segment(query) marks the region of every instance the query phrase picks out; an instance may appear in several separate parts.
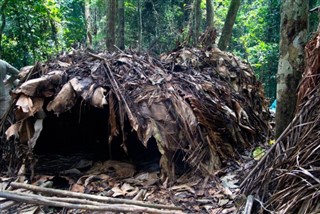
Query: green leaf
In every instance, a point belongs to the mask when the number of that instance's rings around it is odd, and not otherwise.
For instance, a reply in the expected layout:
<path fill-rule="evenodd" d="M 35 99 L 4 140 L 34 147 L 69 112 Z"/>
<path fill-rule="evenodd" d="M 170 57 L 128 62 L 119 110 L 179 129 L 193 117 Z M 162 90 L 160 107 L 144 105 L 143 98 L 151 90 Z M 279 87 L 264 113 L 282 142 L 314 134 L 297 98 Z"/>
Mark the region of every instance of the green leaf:
<path fill-rule="evenodd" d="M 259 146 L 254 149 L 256 150 L 254 150 L 252 155 L 255 160 L 260 160 L 265 154 L 265 149 L 263 149 L 263 148 Z"/>

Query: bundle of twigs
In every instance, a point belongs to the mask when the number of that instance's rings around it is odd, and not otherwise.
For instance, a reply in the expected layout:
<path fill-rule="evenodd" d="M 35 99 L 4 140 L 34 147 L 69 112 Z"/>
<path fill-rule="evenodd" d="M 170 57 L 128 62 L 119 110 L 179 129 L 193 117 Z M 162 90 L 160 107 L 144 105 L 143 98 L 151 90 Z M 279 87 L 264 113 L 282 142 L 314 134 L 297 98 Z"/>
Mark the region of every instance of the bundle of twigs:
<path fill-rule="evenodd" d="M 320 35 L 316 35 L 306 46 L 306 68 L 299 89 L 299 96 L 295 118 L 278 139 L 275 145 L 270 149 L 268 153 L 257 165 L 251 172 L 242 184 L 243 191 L 248 194 L 252 194 L 261 202 L 262 206 L 261 211 L 266 210 L 277 213 L 320 213 L 320 140 L 319 136 L 320 126 L 320 63 Z"/>
<path fill-rule="evenodd" d="M 0 191 L 0 197 L 8 200 L 4 201 L 0 201 L 0 206 L 2 211 L 10 210 L 13 206 L 17 205 L 14 202 L 57 207 L 61 207 L 69 209 L 78 209 L 96 211 L 128 212 L 160 213 L 178 213 L 181 208 L 169 205 L 153 204 L 140 201 L 125 199 L 112 198 L 68 191 L 48 188 L 26 184 L 13 182 L 9 185 L 13 190 Z M 27 192 L 21 190 L 29 190 Z"/>
<path fill-rule="evenodd" d="M 77 51 L 44 64 L 36 64 L 30 71 L 28 75 L 29 79 L 12 93 L 15 101 L 13 110 L 15 121 L 5 126 L 0 147 L 3 158 L 0 163 L 3 169 L 7 167 L 18 169 L 23 161 L 31 167 L 32 151 L 43 128 L 43 117 L 50 112 L 59 115 L 72 109 L 79 100 L 98 108 L 108 109 L 103 113 L 108 114 L 108 133 L 104 133 L 106 143 L 113 144 L 116 138 L 123 141 L 123 146 L 128 145 L 127 138 L 127 132 L 134 132 L 141 143 L 147 147 L 149 139 L 155 139 L 161 155 L 161 164 L 162 172 L 173 178 L 174 171 L 174 156 L 179 151 L 182 157 L 182 161 L 194 171 L 198 171 L 206 175 L 221 167 L 221 162 L 231 157 L 238 157 L 238 152 L 263 142 L 269 134 L 269 128 L 267 121 L 269 115 L 261 84 L 257 81 L 252 69 L 247 63 L 241 61 L 234 56 L 216 49 L 204 50 L 184 48 L 164 56 L 159 60 L 148 55 L 130 51 L 113 54 L 95 54 Z"/>

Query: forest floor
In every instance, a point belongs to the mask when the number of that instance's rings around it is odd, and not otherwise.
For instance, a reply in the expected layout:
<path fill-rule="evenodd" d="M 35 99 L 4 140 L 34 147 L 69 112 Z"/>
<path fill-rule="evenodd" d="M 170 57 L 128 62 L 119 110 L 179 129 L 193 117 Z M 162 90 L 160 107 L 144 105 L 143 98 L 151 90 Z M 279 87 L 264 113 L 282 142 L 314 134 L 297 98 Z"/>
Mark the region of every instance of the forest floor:
<path fill-rule="evenodd" d="M 44 156 L 39 158 L 39 163 L 36 167 L 35 175 L 32 184 L 36 186 L 53 188 L 113 198 L 127 199 L 137 201 L 144 201 L 149 203 L 158 204 L 169 205 L 181 208 L 181 210 L 174 211 L 174 213 L 239 213 L 242 205 L 245 203 L 245 198 L 240 192 L 239 185 L 249 170 L 256 162 L 251 156 L 249 151 L 247 156 L 242 156 L 243 162 L 230 162 L 223 164 L 227 166 L 217 171 L 214 175 L 206 178 L 202 178 L 194 174 L 188 173 L 178 177 L 172 184 L 166 180 L 162 181 L 160 177 L 159 167 L 153 162 L 147 163 L 142 167 L 138 168 L 131 164 L 118 161 L 107 161 L 94 163 L 90 161 L 87 154 L 77 154 L 72 157 L 68 156 L 58 155 Z M 99 211 L 67 208 L 58 208 L 49 206 L 35 205 L 31 202 L 29 203 L 16 203 L 6 209 L 3 213 L 113 213 L 123 213 L 121 212 Z M 0 186 L 2 190 L 8 186 L 8 182 L 3 182 Z M 0 205 L 3 206 L 9 201 L 3 201 Z M 2 178 L 2 181 L 9 181 L 5 179 Z"/>

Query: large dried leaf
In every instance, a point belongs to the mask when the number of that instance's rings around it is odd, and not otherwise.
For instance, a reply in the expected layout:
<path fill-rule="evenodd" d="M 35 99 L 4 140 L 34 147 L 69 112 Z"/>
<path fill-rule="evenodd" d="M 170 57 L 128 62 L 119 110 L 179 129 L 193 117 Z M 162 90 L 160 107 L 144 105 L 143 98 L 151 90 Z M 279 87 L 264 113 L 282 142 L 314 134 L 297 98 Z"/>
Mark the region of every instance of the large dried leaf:
<path fill-rule="evenodd" d="M 65 72 L 61 71 L 54 70 L 43 76 L 39 78 L 29 80 L 21 85 L 18 89 L 16 89 L 15 93 L 22 93 L 28 96 L 39 96 L 50 97 L 54 95 L 56 90 L 59 85 L 63 85 L 66 81 L 66 76 Z"/>
<path fill-rule="evenodd" d="M 53 100 L 48 103 L 47 108 L 48 111 L 54 111 L 55 114 L 60 114 L 66 111 L 71 109 L 75 104 L 77 100 L 76 99 L 76 94 L 70 82 L 68 82 L 63 86 L 61 90 Z"/>
<path fill-rule="evenodd" d="M 21 127 L 22 123 L 23 122 L 19 122 L 19 123 L 12 124 L 6 131 L 5 133 L 6 137 L 7 141 L 8 140 L 13 136 L 17 138 L 19 137 L 19 131 Z"/>
<path fill-rule="evenodd" d="M 44 103 L 44 99 L 42 98 L 33 97 L 33 98 L 28 97 L 23 94 L 22 93 L 19 97 L 19 98 L 16 103 L 15 116 L 16 120 L 19 121 L 25 119 L 29 117 L 34 116 L 38 113 L 43 113 L 43 109 L 42 108 Z"/>
<path fill-rule="evenodd" d="M 28 142 L 29 146 L 29 148 L 33 149 L 36 144 L 37 140 L 39 137 L 43 128 L 43 119 L 38 119 L 34 124 L 34 133 L 32 137 Z"/>
<path fill-rule="evenodd" d="M 107 104 L 106 95 L 107 92 L 106 89 L 102 88 L 103 87 L 99 87 L 95 89 L 93 95 L 92 94 L 91 104 L 96 107 L 100 108 L 104 108 L 102 107 Z"/>

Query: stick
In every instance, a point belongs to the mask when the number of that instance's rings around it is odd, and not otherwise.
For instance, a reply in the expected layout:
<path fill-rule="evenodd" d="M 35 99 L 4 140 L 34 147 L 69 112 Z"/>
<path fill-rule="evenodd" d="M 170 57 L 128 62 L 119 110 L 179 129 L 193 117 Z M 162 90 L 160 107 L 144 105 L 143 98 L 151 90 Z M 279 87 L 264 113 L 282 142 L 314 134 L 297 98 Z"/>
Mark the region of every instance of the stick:
<path fill-rule="evenodd" d="M 171 214 L 176 212 L 172 211 L 165 211 L 151 208 L 135 206 L 133 205 L 124 205 L 112 204 L 99 206 L 95 205 L 71 204 L 73 203 L 63 202 L 59 202 L 50 200 L 40 196 L 35 195 L 33 196 L 24 196 L 16 194 L 6 191 L 0 191 L 0 197 L 6 198 L 12 200 L 25 203 L 41 205 L 58 207 L 62 207 L 72 209 L 96 210 L 103 211 L 124 212 L 141 212 L 158 213 L 163 214 L 169 213 Z"/>
<path fill-rule="evenodd" d="M 250 196 L 247 196 L 247 200 L 245 206 L 245 208 L 243 214 L 251 214 L 253 203 L 254 199 L 252 195 L 248 195 Z"/>
<path fill-rule="evenodd" d="M 137 194 L 132 200 L 138 200 L 142 197 L 141 196 L 145 195 L 146 191 L 147 190 L 141 189 L 140 190 Z"/>
<path fill-rule="evenodd" d="M 93 53 L 89 52 L 88 51 L 88 55 L 89 55 L 96 58 L 101 60 L 105 60 L 106 59 L 102 57 Z"/>
<path fill-rule="evenodd" d="M 99 196 L 87 194 L 68 191 L 49 188 L 45 188 L 32 185 L 14 182 L 13 183 L 12 181 L 11 186 L 17 188 L 23 188 L 38 192 L 40 192 L 50 194 L 54 194 L 58 195 L 74 197 L 78 198 L 85 199 L 93 200 L 102 202 L 111 203 L 124 204 L 128 204 L 146 207 L 175 210 L 182 210 L 182 208 L 168 205 L 153 204 L 149 204 L 141 201 L 135 201 L 127 199 L 110 198 L 110 197 Z"/>
<path fill-rule="evenodd" d="M 132 124 L 131 124 L 133 129 L 137 131 L 139 126 L 139 125 L 136 118 L 133 115 L 126 100 L 121 92 L 120 88 L 117 82 L 114 77 L 112 72 L 108 64 L 109 63 L 105 63 L 106 69 L 106 71 L 105 71 L 108 76 L 108 77 L 113 84 L 111 85 L 114 85 L 114 89 L 118 89 L 114 92 L 118 92 L 116 95 L 119 101 L 121 99 L 124 103 L 125 107 L 127 111 L 127 114 L 129 119 Z M 108 72 L 109 70 L 109 74 Z"/>
<path fill-rule="evenodd" d="M 0 211 L 3 210 L 8 209 L 18 203 L 14 202 L 15 201 L 7 201 L 5 202 L 0 204 Z"/>
<path fill-rule="evenodd" d="M 102 203 L 85 199 L 73 198 L 53 197 L 55 196 L 51 197 L 43 196 L 41 194 L 40 198 L 41 197 L 48 200 L 52 201 L 61 202 L 74 203 L 78 204 L 95 205 L 99 206 L 104 205 L 106 204 L 104 203 Z M 9 192 L 18 195 L 26 197 L 31 197 L 35 196 L 34 194 L 17 192 L 7 191 Z"/>
<path fill-rule="evenodd" d="M 320 6 L 316 6 L 318 7 L 315 7 L 309 10 L 309 12 L 319 12 L 319 10 Z"/>

